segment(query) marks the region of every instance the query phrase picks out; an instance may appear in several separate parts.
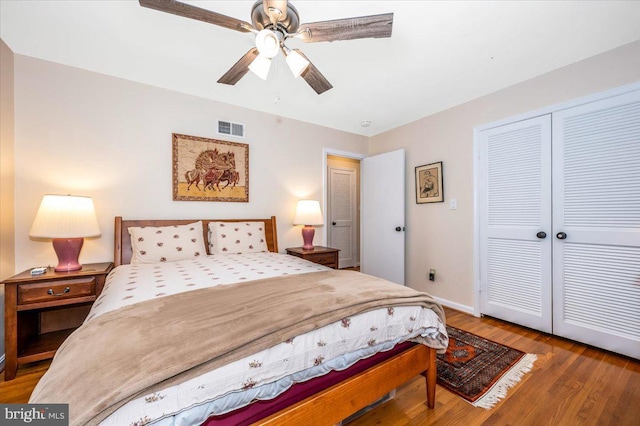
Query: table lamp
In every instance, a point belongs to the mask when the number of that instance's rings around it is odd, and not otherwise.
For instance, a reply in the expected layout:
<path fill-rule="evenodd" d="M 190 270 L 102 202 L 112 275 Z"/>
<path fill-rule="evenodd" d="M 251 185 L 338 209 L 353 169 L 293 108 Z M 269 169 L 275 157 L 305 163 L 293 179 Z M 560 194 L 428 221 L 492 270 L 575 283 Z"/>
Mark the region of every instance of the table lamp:
<path fill-rule="evenodd" d="M 58 258 L 58 264 L 55 268 L 55 272 L 66 272 L 79 270 L 83 267 L 77 260 L 84 241 L 84 237 L 93 237 L 101 235 L 92 199 L 88 197 L 67 195 L 45 195 L 42 200 L 29 233 L 29 236 L 37 238 L 52 238 L 54 250 Z"/>
<path fill-rule="evenodd" d="M 302 246 L 303 250 L 313 250 L 313 240 L 315 232 L 314 225 L 323 225 L 324 223 L 320 207 L 319 201 L 313 200 L 300 200 L 297 205 L 296 213 L 294 219 L 294 225 L 304 225 L 302 232 L 304 245 Z"/>

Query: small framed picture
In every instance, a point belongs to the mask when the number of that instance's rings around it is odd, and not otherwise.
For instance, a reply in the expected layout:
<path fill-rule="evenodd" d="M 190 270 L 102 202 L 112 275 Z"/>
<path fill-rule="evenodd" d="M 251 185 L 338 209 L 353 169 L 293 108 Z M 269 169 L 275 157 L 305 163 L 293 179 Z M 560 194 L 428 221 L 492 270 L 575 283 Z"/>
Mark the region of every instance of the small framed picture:
<path fill-rule="evenodd" d="M 416 191 L 416 203 L 419 204 L 423 203 L 444 202 L 443 186 L 443 169 L 442 162 L 438 162 L 415 167 Z"/>

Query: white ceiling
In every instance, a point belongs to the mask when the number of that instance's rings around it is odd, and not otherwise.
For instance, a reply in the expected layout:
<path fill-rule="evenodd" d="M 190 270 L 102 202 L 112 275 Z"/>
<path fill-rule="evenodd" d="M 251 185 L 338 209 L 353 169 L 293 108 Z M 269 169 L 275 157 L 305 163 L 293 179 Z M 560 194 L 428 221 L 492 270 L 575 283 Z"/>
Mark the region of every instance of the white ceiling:
<path fill-rule="evenodd" d="M 276 58 L 266 82 L 249 73 L 233 87 L 215 83 L 255 43 L 252 35 L 141 7 L 136 0 L 95 0 L 0 0 L 0 36 L 15 53 L 76 67 L 367 136 L 374 135 L 617 47 L 640 39 L 640 1 L 293 1 L 302 23 L 394 12 L 393 35 L 387 39 L 370 39 L 306 44 L 296 39 L 287 41 L 289 48 L 300 48 L 333 85 L 333 89 L 318 96 L 301 78 L 293 79 L 281 55 Z M 197 6 L 250 22 L 250 11 L 254 1 L 187 1 Z M 372 122 L 368 128 L 360 125 L 364 119 Z M 223 117 L 230 120 L 242 121 L 242 117 Z"/>

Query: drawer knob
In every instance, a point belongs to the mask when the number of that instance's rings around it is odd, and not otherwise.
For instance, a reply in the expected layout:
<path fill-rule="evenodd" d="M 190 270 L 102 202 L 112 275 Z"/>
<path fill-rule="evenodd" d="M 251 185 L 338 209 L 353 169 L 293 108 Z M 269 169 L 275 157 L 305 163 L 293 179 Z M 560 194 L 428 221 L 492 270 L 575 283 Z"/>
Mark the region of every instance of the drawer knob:
<path fill-rule="evenodd" d="M 70 288 L 68 287 L 67 287 L 62 291 L 64 292 L 58 293 L 54 293 L 53 289 L 49 289 L 47 292 L 47 294 L 54 296 L 62 296 L 65 294 L 70 292 Z"/>

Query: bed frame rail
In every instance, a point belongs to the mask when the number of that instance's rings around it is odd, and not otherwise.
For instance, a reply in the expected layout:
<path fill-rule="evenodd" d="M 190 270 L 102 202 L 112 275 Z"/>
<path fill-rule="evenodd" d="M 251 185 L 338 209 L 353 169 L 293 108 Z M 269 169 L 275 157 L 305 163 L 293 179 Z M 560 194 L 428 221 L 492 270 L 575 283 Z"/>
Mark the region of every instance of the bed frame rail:
<path fill-rule="evenodd" d="M 435 392 L 437 372 L 436 361 L 436 350 L 424 345 L 418 344 L 398 355 L 355 376 L 307 398 L 295 404 L 256 423 L 262 425 L 293 425 L 318 426 L 337 423 L 379 399 L 387 393 L 420 374 L 424 374 L 426 378 L 427 398 L 427 406 L 433 410 L 435 403 Z"/>

